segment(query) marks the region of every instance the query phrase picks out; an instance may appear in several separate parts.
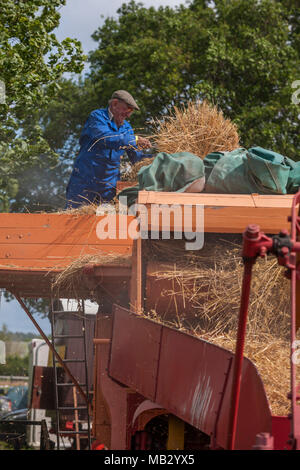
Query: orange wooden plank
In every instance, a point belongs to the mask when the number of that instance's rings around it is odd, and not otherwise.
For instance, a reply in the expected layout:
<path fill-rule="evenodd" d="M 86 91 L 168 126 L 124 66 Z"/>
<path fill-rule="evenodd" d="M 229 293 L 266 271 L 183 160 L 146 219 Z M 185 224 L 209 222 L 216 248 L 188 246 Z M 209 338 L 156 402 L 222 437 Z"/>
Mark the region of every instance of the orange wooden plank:
<path fill-rule="evenodd" d="M 109 238 L 102 239 L 98 237 L 97 226 L 98 222 L 106 222 L 105 216 L 82 216 L 66 214 L 0 214 L 0 269 L 6 268 L 12 270 L 20 268 L 35 269 L 61 269 L 69 264 L 75 259 L 86 254 L 95 254 L 100 251 L 105 252 L 131 254 L 132 240 L 128 236 L 128 227 L 134 218 L 133 216 L 129 217 L 116 215 L 116 230 L 109 234 Z M 107 231 L 107 226 L 103 225 L 102 230 Z"/>
<path fill-rule="evenodd" d="M 114 243 L 122 245 L 132 245 L 132 241 L 128 236 L 128 231 L 119 230 L 117 226 L 115 234 L 113 230 L 108 238 L 102 239 L 97 236 L 96 229 L 91 230 L 88 232 L 76 230 L 68 232 L 63 230 L 49 229 L 46 230 L 38 228 L 30 230 L 25 230 L 13 228 L 6 228 L 5 231 L 0 228 L 0 245 L 35 245 L 39 244 L 50 245 L 63 245 L 74 244 L 80 246 L 85 246 L 90 244 L 99 245 L 111 244 Z"/>
<path fill-rule="evenodd" d="M 75 260 L 84 255 L 95 255 L 101 251 L 101 253 L 108 253 L 130 255 L 132 249 L 128 246 L 118 246 L 110 245 L 102 246 L 100 251 L 98 246 L 90 245 L 86 249 L 79 250 L 77 246 L 70 246 L 66 247 L 64 246 L 54 247 L 57 248 L 47 252 L 43 249 L 39 251 L 35 251 L 37 245 L 33 245 L 29 250 L 23 250 L 22 247 L 17 247 L 14 251 L 6 252 L 8 251 L 3 252 L 0 246 L 0 269 L 6 268 L 9 269 L 18 269 L 22 267 L 33 269 L 54 269 L 52 268 L 62 269 L 67 266 Z M 5 257 L 5 253 L 7 253 L 7 257 Z"/>
<path fill-rule="evenodd" d="M 127 238 L 128 228 L 134 218 L 133 216 L 120 216 L 116 213 L 115 226 L 104 216 L 88 217 L 84 216 L 80 218 L 61 217 L 53 216 L 49 222 L 44 224 L 32 214 L 26 214 L 27 219 L 24 222 L 24 217 L 14 217 L 19 214 L 0 214 L 0 243 L 17 243 L 21 244 L 32 243 L 79 244 L 85 244 L 90 243 L 94 244 L 103 243 L 99 236 L 99 232 L 103 233 L 110 229 L 112 233 L 111 237 L 115 236 L 115 239 L 119 239 L 123 244 Z M 101 230 L 100 230 L 100 223 L 102 223 Z M 128 240 L 131 245 L 131 239 Z"/>
<path fill-rule="evenodd" d="M 226 195 L 196 195 L 173 193 L 166 193 L 140 192 L 138 201 L 146 206 L 148 211 L 147 220 L 142 215 L 143 227 L 149 226 L 147 230 L 162 231 L 164 213 L 166 230 L 170 226 L 170 231 L 191 231 L 219 233 L 242 233 L 249 224 L 256 224 L 260 226 L 261 230 L 267 233 L 277 233 L 282 229 L 291 227 L 288 220 L 291 210 L 293 195 L 283 196 Z M 202 206 L 204 210 L 204 227 L 201 226 L 200 212 L 197 213 L 197 206 Z M 158 214 L 157 205 L 158 203 L 161 214 Z M 174 213 L 170 209 L 173 204 Z M 163 208 L 164 203 L 169 207 Z M 190 215 L 185 218 L 185 214 Z"/>
<path fill-rule="evenodd" d="M 87 244 L 86 246 L 80 245 L 58 245 L 36 244 L 29 244 L 25 247 L 20 245 L 11 245 L 9 246 L 0 244 L 0 259 L 43 259 L 47 260 L 56 259 L 75 258 L 87 254 L 96 254 L 100 251 L 110 252 L 114 252 L 118 253 L 121 246 L 121 252 L 131 252 L 131 247 L 127 244 L 123 245 L 115 244 L 111 242 L 100 245 L 102 246 L 97 245 Z"/>
<path fill-rule="evenodd" d="M 205 206 L 230 207 L 282 207 L 291 208 L 292 202 L 294 195 L 279 195 L 235 194 L 220 194 L 198 193 L 157 192 L 148 191 L 140 191 L 138 197 L 138 202 L 142 204 L 169 204 L 192 205 L 201 204 Z"/>
<path fill-rule="evenodd" d="M 272 207 L 268 208 L 265 207 L 261 208 L 233 208 L 226 207 L 216 210 L 209 208 L 204 208 L 204 220 L 205 232 L 226 233 L 242 233 L 250 223 L 259 225 L 261 230 L 267 233 L 277 233 L 282 229 L 289 229 L 291 224 L 287 221 L 290 214 L 290 208 L 276 208 Z"/>
<path fill-rule="evenodd" d="M 204 228 L 199 213 L 197 214 L 195 206 L 188 210 L 189 217 L 184 218 L 187 208 L 182 205 L 182 214 L 175 218 L 172 212 L 163 209 L 161 214 L 152 217 L 151 210 L 151 205 L 147 205 L 148 211 L 147 219 L 142 215 L 142 225 L 153 231 L 161 231 L 170 229 L 170 231 L 187 232 L 194 232 L 229 233 L 243 233 L 248 224 L 255 224 L 259 225 L 261 229 L 267 233 L 276 233 L 285 228 L 290 229 L 290 224 L 287 219 L 290 214 L 290 210 L 285 208 L 280 208 L 228 207 L 204 207 Z"/>
<path fill-rule="evenodd" d="M 95 214 L 91 215 L 82 215 L 61 213 L 36 213 L 32 214 L 28 213 L 0 213 L 0 227 L 3 228 L 8 227 L 25 228 L 29 228 L 29 229 L 37 227 L 44 228 L 49 228 L 53 227 L 58 228 L 69 228 L 69 229 L 86 225 L 86 227 L 90 226 L 95 221 L 97 217 Z"/>

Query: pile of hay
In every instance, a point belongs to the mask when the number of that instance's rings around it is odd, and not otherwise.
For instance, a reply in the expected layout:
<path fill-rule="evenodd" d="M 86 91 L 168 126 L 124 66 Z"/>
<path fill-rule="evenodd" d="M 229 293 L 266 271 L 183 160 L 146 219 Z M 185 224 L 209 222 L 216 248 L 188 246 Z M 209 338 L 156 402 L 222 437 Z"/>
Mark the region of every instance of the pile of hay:
<path fill-rule="evenodd" d="M 61 211 L 57 212 L 63 214 L 68 214 L 77 216 L 84 215 L 92 215 L 96 214 L 98 206 L 98 204 L 92 203 L 87 203 L 83 205 L 82 205 L 77 208 L 71 208 Z"/>
<path fill-rule="evenodd" d="M 151 158 L 146 158 L 132 165 L 129 171 L 123 174 L 121 179 L 124 181 L 132 181 L 135 185 L 138 180 L 138 173 L 139 171 L 142 167 L 150 165 L 153 161 L 155 157 L 149 157 Z"/>
<path fill-rule="evenodd" d="M 226 119 L 221 111 L 216 108 L 205 101 L 203 103 L 199 102 L 190 102 L 187 106 L 180 109 L 176 107 L 170 116 L 166 117 L 165 122 L 157 121 L 155 123 L 156 132 L 153 137 L 153 141 L 159 152 L 173 153 L 180 152 L 189 152 L 203 158 L 211 152 L 222 151 L 231 151 L 239 147 L 239 137 L 236 125 L 232 123 L 230 119 Z"/>
<path fill-rule="evenodd" d="M 103 208 L 103 213 L 109 212 L 108 206 L 113 207 L 115 212 L 119 212 L 119 201 L 116 197 L 108 203 L 101 202 L 103 203 L 88 202 L 84 204 L 77 207 L 62 210 L 55 213 L 60 214 L 68 214 L 76 216 L 89 215 L 101 215 Z"/>
<path fill-rule="evenodd" d="M 113 265 L 124 266 L 131 265 L 131 255 L 108 252 L 97 251 L 97 253 L 83 255 L 73 261 L 64 269 L 55 276 L 52 285 L 52 291 L 58 298 L 60 291 L 69 292 L 69 298 L 80 299 L 80 293 L 86 281 L 85 277 L 84 268 L 93 265 L 103 266 L 106 265 Z M 91 299 L 93 296 L 92 290 L 90 293 Z"/>
<path fill-rule="evenodd" d="M 243 265 L 240 253 L 241 246 L 227 240 L 216 242 L 207 242 L 203 250 L 196 252 L 184 252 L 180 241 L 174 240 L 167 243 L 162 241 L 151 242 L 151 248 L 147 256 L 151 259 L 156 258 L 161 264 L 161 268 L 153 274 L 159 282 L 163 279 L 176 279 L 176 289 L 162 294 L 177 297 L 182 295 L 193 304 L 194 317 L 182 318 L 179 311 L 173 323 L 175 327 L 232 351 L 235 350 L 236 337 L 243 273 Z M 290 402 L 286 396 L 290 389 L 290 346 L 289 342 L 290 324 L 289 310 L 290 306 L 290 281 L 283 276 L 284 270 L 273 256 L 266 259 L 258 259 L 254 266 L 248 318 L 245 354 L 257 367 L 263 381 L 273 414 L 278 415 L 286 415 L 290 409 Z M 153 312 L 145 314 L 157 321 L 170 324 Z"/>
<path fill-rule="evenodd" d="M 216 336 L 221 333 L 236 330 L 243 274 L 243 264 L 241 256 L 241 246 L 229 240 L 223 240 L 207 242 L 201 251 L 185 251 L 182 240 L 152 241 L 147 256 L 152 260 L 158 259 L 161 269 L 152 274 L 159 281 L 165 279 L 176 279 L 175 291 L 164 292 L 164 295 L 175 296 L 184 296 L 192 305 L 194 314 L 193 327 L 201 334 L 212 333 Z M 289 280 L 283 276 L 284 268 L 278 265 L 277 258 L 269 257 L 265 259 L 259 258 L 254 266 L 251 286 L 250 309 L 248 332 L 254 335 L 264 333 L 273 334 L 282 339 L 287 339 L 289 335 Z"/>
<path fill-rule="evenodd" d="M 158 152 L 165 152 L 170 154 L 180 152 L 189 152 L 198 156 L 203 159 L 207 155 L 212 152 L 221 151 L 231 151 L 239 147 L 239 137 L 237 127 L 230 119 L 226 119 L 221 111 L 216 108 L 205 101 L 203 103 L 197 102 L 190 102 L 187 106 L 180 109 L 176 107 L 171 111 L 170 115 L 166 117 L 164 121 L 157 120 L 153 121 L 154 129 L 154 133 L 150 138 Z M 131 170 L 124 174 L 121 178 L 125 181 L 136 181 L 138 172 L 141 167 L 151 164 L 154 158 L 152 157 L 141 161 L 132 166 Z"/>
<path fill-rule="evenodd" d="M 271 410 L 273 415 L 282 416 L 287 416 L 291 410 L 291 403 L 286 394 L 290 391 L 290 343 L 286 340 L 278 338 L 273 334 L 263 334 L 253 336 L 247 333 L 244 355 L 253 362 L 256 366 L 262 379 Z M 233 331 L 227 335 L 213 336 L 208 335 L 203 338 L 230 351 L 235 352 L 236 338 Z"/>

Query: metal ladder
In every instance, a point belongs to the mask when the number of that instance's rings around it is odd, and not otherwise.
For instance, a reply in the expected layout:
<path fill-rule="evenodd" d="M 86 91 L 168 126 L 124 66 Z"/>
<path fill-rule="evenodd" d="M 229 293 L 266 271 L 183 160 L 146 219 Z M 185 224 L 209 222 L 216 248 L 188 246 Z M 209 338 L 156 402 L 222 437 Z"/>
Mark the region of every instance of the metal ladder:
<path fill-rule="evenodd" d="M 83 351 L 83 357 L 74 359 L 64 359 L 59 356 L 57 352 L 53 356 L 54 379 L 55 391 L 56 430 L 57 442 L 57 450 L 60 450 L 60 437 L 71 437 L 75 436 L 76 446 L 80 448 L 80 437 L 87 437 L 88 441 L 88 448 L 90 451 L 91 445 L 91 438 L 89 400 L 89 390 L 88 377 L 87 358 L 86 335 L 86 322 L 83 299 L 78 306 L 78 310 L 74 311 L 62 310 L 64 309 L 55 310 L 55 304 L 59 303 L 61 306 L 61 302 L 56 299 L 51 299 L 50 308 L 50 314 L 52 341 L 52 345 L 56 350 L 56 344 L 58 340 L 67 340 L 73 338 L 82 341 Z M 74 315 L 82 321 L 82 334 L 56 334 L 55 327 L 55 322 L 60 313 L 71 317 Z M 87 418 L 87 429 L 79 430 L 76 425 L 76 430 L 70 430 L 60 429 L 60 416 L 63 411 L 71 411 L 74 415 L 75 424 L 79 422 L 78 417 L 78 412 L 85 411 Z M 73 388 L 73 392 L 74 406 L 65 406 L 59 402 L 60 398 L 59 388 Z M 67 364 L 80 363 L 84 364 L 84 370 L 85 380 L 83 383 L 79 383 L 72 374 Z M 62 366 L 65 372 L 64 377 L 68 376 L 70 381 L 64 383 L 58 381 L 58 364 Z M 77 406 L 76 391 L 78 391 L 85 400 L 85 405 Z M 58 355 L 60 359 L 56 356 Z"/>

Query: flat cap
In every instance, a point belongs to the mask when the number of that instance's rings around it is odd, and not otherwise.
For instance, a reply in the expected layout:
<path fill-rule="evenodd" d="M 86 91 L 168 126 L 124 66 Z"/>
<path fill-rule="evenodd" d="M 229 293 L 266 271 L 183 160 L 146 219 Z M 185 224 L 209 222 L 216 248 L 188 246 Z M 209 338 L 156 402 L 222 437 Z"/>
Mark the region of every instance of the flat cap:
<path fill-rule="evenodd" d="M 124 90 L 116 90 L 112 95 L 111 99 L 118 99 L 125 102 L 127 105 L 137 110 L 140 110 L 136 102 L 130 93 Z"/>

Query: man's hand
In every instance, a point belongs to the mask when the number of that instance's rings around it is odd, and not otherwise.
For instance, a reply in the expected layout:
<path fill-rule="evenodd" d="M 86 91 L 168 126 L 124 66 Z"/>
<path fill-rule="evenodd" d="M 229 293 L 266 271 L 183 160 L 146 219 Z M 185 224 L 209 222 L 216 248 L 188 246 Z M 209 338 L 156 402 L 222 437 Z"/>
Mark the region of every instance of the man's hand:
<path fill-rule="evenodd" d="M 138 136 L 137 137 L 137 147 L 140 149 L 147 149 L 152 147 L 152 145 L 150 141 L 146 138 Z"/>

